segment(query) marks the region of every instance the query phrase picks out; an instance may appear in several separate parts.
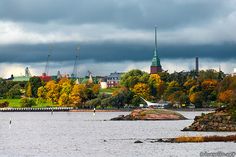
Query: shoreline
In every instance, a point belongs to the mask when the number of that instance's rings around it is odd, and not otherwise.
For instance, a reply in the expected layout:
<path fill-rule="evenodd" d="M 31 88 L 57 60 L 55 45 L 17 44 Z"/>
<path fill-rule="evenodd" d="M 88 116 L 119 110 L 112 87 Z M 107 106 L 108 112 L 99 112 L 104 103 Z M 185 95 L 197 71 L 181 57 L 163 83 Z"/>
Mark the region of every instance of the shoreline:
<path fill-rule="evenodd" d="M 45 108 L 0 108 L 0 112 L 52 112 L 50 111 L 59 112 L 93 112 L 95 111 L 92 109 L 73 109 L 70 107 L 49 107 Z M 215 111 L 215 109 L 213 108 L 204 108 L 190 109 L 184 108 L 186 109 L 176 109 L 170 108 L 166 110 L 168 110 L 172 111 L 189 112 L 206 112 Z M 136 109 L 96 109 L 96 112 L 130 112 Z M 135 108 L 138 109 L 140 108 Z"/>
<path fill-rule="evenodd" d="M 181 136 L 173 138 L 163 138 L 153 139 L 149 139 L 143 140 L 152 143 L 157 143 L 161 142 L 168 143 L 195 143 L 212 142 L 236 142 L 236 135 L 230 135 L 224 136 L 213 135 L 209 136 Z M 143 141 L 137 140 L 133 143 L 143 143 Z"/>
<path fill-rule="evenodd" d="M 129 112 L 132 110 L 128 110 L 114 109 L 96 109 L 96 112 Z M 67 111 L 69 112 L 94 112 L 94 110 L 92 109 L 73 109 L 71 110 Z"/>

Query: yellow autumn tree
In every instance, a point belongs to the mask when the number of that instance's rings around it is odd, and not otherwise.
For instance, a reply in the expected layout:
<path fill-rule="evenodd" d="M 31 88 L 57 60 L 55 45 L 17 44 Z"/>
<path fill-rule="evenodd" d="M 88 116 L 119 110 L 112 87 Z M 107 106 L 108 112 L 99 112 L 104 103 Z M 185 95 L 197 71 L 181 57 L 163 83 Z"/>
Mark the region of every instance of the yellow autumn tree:
<path fill-rule="evenodd" d="M 62 93 L 60 96 L 59 101 L 58 99 L 58 104 L 61 106 L 69 106 L 68 102 L 69 104 L 69 95 L 66 93 Z"/>
<path fill-rule="evenodd" d="M 196 104 L 200 106 L 202 105 L 203 100 L 203 96 L 202 92 L 197 92 L 192 94 L 189 96 L 189 98 L 190 102 L 194 104 Z"/>
<path fill-rule="evenodd" d="M 212 92 L 217 86 L 217 81 L 215 80 L 204 80 L 201 85 L 202 86 L 202 90 L 205 92 Z"/>
<path fill-rule="evenodd" d="M 195 79 L 189 79 L 184 83 L 183 87 L 184 85 L 184 88 L 188 90 L 188 91 L 194 86 L 198 83 L 197 82 Z"/>
<path fill-rule="evenodd" d="M 98 95 L 99 94 L 100 86 L 99 84 L 95 84 L 92 86 L 92 90 L 95 95 Z"/>
<path fill-rule="evenodd" d="M 132 91 L 137 95 L 144 98 L 148 100 L 148 98 L 149 100 L 151 96 L 150 95 L 150 89 L 148 85 L 144 83 L 137 83 L 134 87 Z"/>
<path fill-rule="evenodd" d="M 218 98 L 220 102 L 226 103 L 230 103 L 231 100 L 233 96 L 233 90 L 226 90 L 226 91 L 219 93 L 219 94 Z"/>
<path fill-rule="evenodd" d="M 71 92 L 72 89 L 71 80 L 69 80 L 69 79 L 65 77 L 61 79 L 60 80 L 58 83 L 60 90 L 60 97 L 58 101 L 59 105 L 67 105 L 68 107 L 69 101 L 69 96 Z"/>
<path fill-rule="evenodd" d="M 86 86 L 83 84 L 75 84 L 73 87 L 71 92 L 69 98 L 70 103 L 74 106 L 78 106 L 77 107 L 84 105 L 83 104 L 86 100 Z"/>
<path fill-rule="evenodd" d="M 63 84 L 70 84 L 71 82 L 71 80 L 70 79 L 66 77 L 62 77 L 59 81 L 58 83 L 61 87 Z"/>
<path fill-rule="evenodd" d="M 40 98 L 41 98 L 45 99 L 46 97 L 46 92 L 44 87 L 42 86 L 38 88 L 37 92 L 37 96 Z"/>
<path fill-rule="evenodd" d="M 26 94 L 25 92 L 26 97 L 32 97 L 32 89 L 31 84 L 32 83 L 28 82 L 26 88 Z"/>
<path fill-rule="evenodd" d="M 60 94 L 59 91 L 60 93 L 60 88 L 58 84 L 53 80 L 52 80 L 48 82 L 47 82 L 45 86 L 46 94 L 46 99 L 52 102 L 53 103 L 58 102 L 59 96 L 60 98 Z"/>
<path fill-rule="evenodd" d="M 151 74 L 148 81 L 150 85 L 151 86 L 158 88 L 156 87 L 160 84 L 161 80 L 160 76 L 157 74 Z"/>

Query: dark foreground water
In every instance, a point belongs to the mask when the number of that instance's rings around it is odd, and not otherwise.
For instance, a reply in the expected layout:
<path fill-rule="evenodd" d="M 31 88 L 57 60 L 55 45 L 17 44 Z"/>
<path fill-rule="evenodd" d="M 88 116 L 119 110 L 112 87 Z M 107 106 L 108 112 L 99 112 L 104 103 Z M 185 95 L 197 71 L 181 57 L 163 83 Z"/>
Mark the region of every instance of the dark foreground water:
<path fill-rule="evenodd" d="M 115 156 L 124 157 L 154 157 L 175 156 L 179 157 L 200 156 L 201 152 L 221 152 L 225 153 L 232 152 L 236 152 L 236 143 L 231 142 L 227 143 L 222 142 L 214 143 L 183 143 L 179 144 L 175 143 L 151 143 L 143 140 L 147 138 L 152 138 L 175 137 L 181 135 L 227 135 L 233 133 L 199 132 L 181 132 L 180 130 L 186 126 L 190 125 L 193 121 L 194 116 L 201 114 L 201 112 L 180 112 L 184 115 L 192 120 L 176 121 L 104 121 L 121 114 L 129 114 L 127 113 L 96 113 L 95 117 L 92 113 L 71 113 L 67 112 L 61 113 L 54 113 L 52 116 L 51 113 L 35 113 L 31 112 L 27 113 L 4 113 L 0 112 L 0 156 L 19 157 L 27 156 L 28 157 L 34 156 L 47 157 L 65 157 L 69 156 L 76 157 L 111 157 Z M 134 141 L 139 139 L 145 142 L 140 144 L 135 144 Z M 12 125 L 9 127 L 9 120 L 12 119 Z"/>

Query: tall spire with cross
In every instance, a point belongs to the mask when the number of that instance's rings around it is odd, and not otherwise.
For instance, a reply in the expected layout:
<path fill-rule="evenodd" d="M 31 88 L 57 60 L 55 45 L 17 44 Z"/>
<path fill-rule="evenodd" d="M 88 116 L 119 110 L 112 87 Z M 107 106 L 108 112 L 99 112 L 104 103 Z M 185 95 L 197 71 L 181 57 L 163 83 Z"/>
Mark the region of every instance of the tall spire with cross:
<path fill-rule="evenodd" d="M 157 46 L 157 26 L 155 26 L 155 54 L 156 56 Z"/>
<path fill-rule="evenodd" d="M 162 71 L 162 66 L 161 68 L 160 60 L 157 53 L 157 26 L 155 26 L 155 44 L 154 55 L 152 61 L 151 67 L 150 68 L 150 72 L 151 74 L 155 74 Z"/>

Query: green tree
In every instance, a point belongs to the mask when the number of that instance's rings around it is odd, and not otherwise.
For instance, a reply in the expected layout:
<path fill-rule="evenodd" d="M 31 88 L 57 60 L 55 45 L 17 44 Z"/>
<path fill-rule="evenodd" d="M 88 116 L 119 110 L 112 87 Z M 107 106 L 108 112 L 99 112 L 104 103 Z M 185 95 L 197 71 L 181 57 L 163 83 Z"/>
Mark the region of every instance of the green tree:
<path fill-rule="evenodd" d="M 166 82 L 170 82 L 171 81 L 170 74 L 166 71 L 162 72 L 158 73 L 158 74 L 160 77 L 162 81 Z"/>
<path fill-rule="evenodd" d="M 0 97 L 1 97 L 5 98 L 9 96 L 7 96 L 9 90 L 15 85 L 17 84 L 20 85 L 16 82 L 10 81 L 3 80 L 5 79 L 0 78 Z"/>
<path fill-rule="evenodd" d="M 208 79 L 213 80 L 218 80 L 219 76 L 219 72 L 215 71 L 217 70 L 211 69 L 207 69 L 209 70 L 201 70 L 199 73 L 199 77 L 197 78 L 201 81 L 206 80 L 210 80 Z"/>
<path fill-rule="evenodd" d="M 38 77 L 32 77 L 29 79 L 29 83 L 31 84 L 32 97 L 37 97 L 38 95 L 37 96 L 38 89 L 39 87 L 43 86 L 43 84 L 42 80 Z"/>
<path fill-rule="evenodd" d="M 181 90 L 179 83 L 176 81 L 170 81 L 172 82 L 168 83 L 167 89 L 165 91 L 164 95 L 164 99 L 167 99 L 168 101 L 168 97 L 172 94 L 176 92 Z"/>
<path fill-rule="evenodd" d="M 124 87 L 122 88 L 121 88 L 118 90 L 114 91 L 112 95 L 109 100 L 110 100 L 110 105 L 114 106 L 112 107 L 121 108 L 125 106 L 125 105 L 130 103 L 132 100 L 132 96 L 133 96 L 131 91 Z"/>
<path fill-rule="evenodd" d="M 179 82 L 177 83 L 181 86 L 183 86 L 183 84 L 187 81 L 188 77 L 189 74 L 186 72 L 182 71 L 180 72 L 175 72 L 171 74 L 170 73 L 170 77 L 169 75 L 171 81 L 174 81 Z"/>
<path fill-rule="evenodd" d="M 36 106 L 37 105 L 34 99 L 30 98 L 21 98 L 20 103 L 21 103 L 21 107 L 29 107 Z"/>
<path fill-rule="evenodd" d="M 112 96 L 105 98 L 101 100 L 101 107 L 104 108 L 105 108 L 112 105 L 112 100 L 113 102 Z"/>
<path fill-rule="evenodd" d="M 140 70 L 136 69 L 134 70 L 132 70 L 122 75 L 121 79 L 121 83 L 120 81 L 121 85 L 122 85 L 130 89 L 131 89 L 138 83 L 148 83 L 149 78 L 149 74 Z"/>
<path fill-rule="evenodd" d="M 18 84 L 15 85 L 11 88 L 10 89 L 6 94 L 7 98 L 20 98 L 22 94 L 21 91 L 21 86 Z"/>
<path fill-rule="evenodd" d="M 91 100 L 90 100 L 85 103 L 85 106 L 89 108 L 93 108 L 101 105 L 101 99 L 100 98 L 96 98 Z"/>

